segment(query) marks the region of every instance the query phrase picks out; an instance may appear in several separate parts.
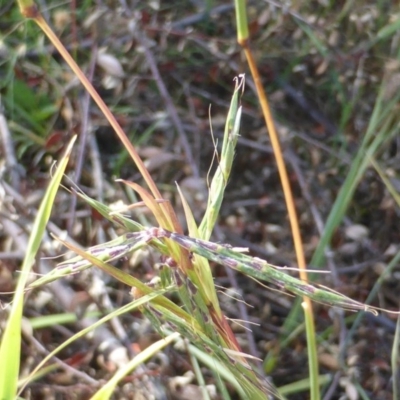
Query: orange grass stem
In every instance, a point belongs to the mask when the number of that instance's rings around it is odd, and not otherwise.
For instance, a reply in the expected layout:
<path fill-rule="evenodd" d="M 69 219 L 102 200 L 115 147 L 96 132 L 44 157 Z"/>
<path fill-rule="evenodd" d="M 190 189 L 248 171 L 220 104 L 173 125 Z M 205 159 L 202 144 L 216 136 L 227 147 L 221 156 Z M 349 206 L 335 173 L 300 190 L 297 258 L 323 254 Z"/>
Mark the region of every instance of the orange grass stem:
<path fill-rule="evenodd" d="M 82 71 L 54 33 L 40 14 L 39 16 L 33 20 L 35 21 L 47 36 L 60 53 L 64 59 L 79 79 L 84 87 L 88 91 L 115 131 L 133 159 L 151 190 L 155 197 L 162 198 L 150 175 L 136 151 L 114 116 Z"/>
<path fill-rule="evenodd" d="M 288 211 L 292 232 L 301 281 L 302 280 L 307 282 L 307 278 L 306 265 L 302 242 L 294 200 L 289 181 L 287 171 L 282 152 L 281 147 L 265 92 L 263 88 L 257 67 L 247 40 L 242 43 L 240 43 L 244 50 L 255 84 L 266 124 L 269 132 L 271 142 L 276 160 Z"/>
<path fill-rule="evenodd" d="M 59 52 L 65 61 L 70 67 L 103 113 L 127 150 L 134 161 L 139 170 L 150 189 L 154 197 L 160 199 L 161 195 L 151 176 L 145 166 L 143 162 L 126 135 L 114 116 L 109 109 L 103 100 L 96 91 L 92 85 L 58 38 L 51 29 L 35 6 L 35 9 L 25 10 L 20 9 L 23 15 L 34 20 L 46 35 Z M 164 203 L 159 206 L 163 208 L 168 204 Z"/>
<path fill-rule="evenodd" d="M 257 93 L 269 134 L 274 153 L 283 190 L 289 217 L 296 255 L 299 271 L 300 279 L 306 282 L 308 281 L 306 269 L 306 264 L 299 225 L 293 196 L 278 136 L 275 127 L 269 105 L 253 55 L 251 51 L 248 36 L 242 37 L 239 35 L 238 41 L 245 53 L 250 70 L 256 87 Z M 304 296 L 302 305 L 305 315 L 307 338 L 309 344 L 308 349 L 311 383 L 311 398 L 314 400 L 320 400 L 318 380 L 318 363 L 316 353 L 315 326 L 313 315 L 312 302 L 308 297 Z"/>

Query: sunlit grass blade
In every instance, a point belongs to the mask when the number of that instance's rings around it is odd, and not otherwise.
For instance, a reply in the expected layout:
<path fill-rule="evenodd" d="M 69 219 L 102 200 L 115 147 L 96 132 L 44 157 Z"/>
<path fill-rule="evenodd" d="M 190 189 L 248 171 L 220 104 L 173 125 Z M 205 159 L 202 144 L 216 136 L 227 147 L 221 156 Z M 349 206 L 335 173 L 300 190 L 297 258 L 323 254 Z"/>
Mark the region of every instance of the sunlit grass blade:
<path fill-rule="evenodd" d="M 106 205 L 88 196 L 84 193 L 79 191 L 75 191 L 75 193 L 94 209 L 98 211 L 104 218 L 117 225 L 124 228 L 130 232 L 134 232 L 143 230 L 145 228 L 141 224 L 116 212 Z"/>
<path fill-rule="evenodd" d="M 239 99 L 244 87 L 245 81 L 244 76 L 235 77 L 235 87 L 226 121 L 221 153 L 217 157 L 217 167 L 209 188 L 207 207 L 201 223 L 199 227 L 197 226 L 190 207 L 179 188 L 178 189 L 183 206 L 190 236 L 204 239 L 208 239 L 211 235 L 218 217 L 224 194 L 225 189 L 228 183 L 234 157 L 236 144 L 239 136 L 239 132 L 241 117 L 241 107 L 239 107 Z M 194 283 L 198 286 L 200 291 L 204 293 L 203 300 L 212 305 L 220 319 L 221 313 L 210 268 L 206 260 L 198 259 L 193 263 L 194 269 L 194 275 L 189 276 Z"/>
<path fill-rule="evenodd" d="M 204 293 L 204 298 L 212 304 L 217 314 L 217 315 L 221 316 L 221 312 L 218 300 L 212 275 L 210 267 L 207 260 L 201 259 L 197 260 L 193 263 L 194 273 L 191 278 L 197 283 L 201 282 L 201 285 L 199 285 L 200 290 Z M 199 237 L 200 233 L 199 232 L 194 218 L 189 205 L 183 195 L 183 194 L 178 186 L 178 189 L 185 213 L 189 231 L 194 237 Z"/>
<path fill-rule="evenodd" d="M 188 346 L 189 350 L 193 356 L 197 358 L 202 364 L 207 366 L 211 371 L 214 371 L 214 375 L 219 387 L 219 382 L 223 383 L 223 381 L 229 382 L 236 390 L 242 398 L 245 398 L 245 394 L 241 386 L 238 381 L 229 369 L 221 362 L 211 355 L 207 353 L 202 351 L 197 347 L 193 345 L 189 344 Z M 221 387 L 221 393 L 224 393 L 226 389 Z M 230 398 L 229 393 L 223 398 Z"/>
<path fill-rule="evenodd" d="M 393 342 L 391 358 L 392 373 L 393 399 L 399 399 L 400 393 L 400 382 L 398 378 L 400 374 L 399 362 L 400 342 L 400 314 L 397 319 L 396 328 L 395 334 Z"/>
<path fill-rule="evenodd" d="M 118 370 L 110 380 L 98 391 L 91 397 L 91 400 L 100 400 L 107 399 L 111 397 L 118 383 L 125 377 L 133 370 L 167 346 L 179 337 L 179 332 L 175 332 L 152 344 L 136 356 L 127 364 L 123 367 Z"/>
<path fill-rule="evenodd" d="M 196 319 L 192 317 L 192 323 L 185 319 L 181 318 L 173 312 L 153 302 L 153 304 L 147 306 L 149 312 L 153 313 L 152 320 L 165 320 L 173 331 L 177 331 L 195 345 L 217 359 L 227 367 L 241 386 L 244 393 L 244 399 L 264 400 L 268 398 L 268 394 L 276 397 L 281 398 L 277 390 L 268 382 L 259 377 L 255 378 L 255 373 L 243 359 L 242 354 L 235 353 L 234 351 L 226 347 L 223 342 L 219 342 L 212 339 L 204 332 Z M 159 324 L 159 328 L 162 332 L 163 327 Z"/>
<path fill-rule="evenodd" d="M 307 379 L 303 379 L 280 387 L 279 390 L 280 393 L 285 396 L 299 394 L 300 392 L 309 391 L 310 387 L 310 381 L 307 377 Z M 332 376 L 329 374 L 324 374 L 326 375 L 321 375 L 318 377 L 318 381 L 321 386 L 322 387 L 329 384 L 332 380 Z"/>
<path fill-rule="evenodd" d="M 50 216 L 55 197 L 67 165 L 76 137 L 74 137 L 67 147 L 64 155 L 59 162 L 58 167 L 54 170 L 54 174 L 45 193 L 33 225 L 21 270 L 10 311 L 7 323 L 2 336 L 0 347 L 0 399 L 14 399 L 16 392 L 19 373 L 21 345 L 21 324 L 25 287 L 43 236 L 48 221 Z"/>
<path fill-rule="evenodd" d="M 385 91 L 385 83 L 383 83 L 374 107 L 368 127 L 361 144 L 353 160 L 344 182 L 331 209 L 325 225 L 324 230 L 317 247 L 310 262 L 311 268 L 321 268 L 325 259 L 325 252 L 327 249 L 335 231 L 342 221 L 362 177 L 369 166 L 371 158 L 374 158 L 395 135 L 399 133 L 399 126 L 396 122 L 398 115 L 396 105 L 400 97 L 400 92 L 394 98 L 389 101 L 385 101 L 384 97 Z M 300 302 L 297 301 L 286 320 L 284 328 L 284 332 L 291 332 L 297 322 L 300 318 Z"/>
<path fill-rule="evenodd" d="M 136 299 L 130 303 L 108 314 L 90 326 L 80 331 L 71 337 L 66 340 L 59 346 L 41 360 L 39 364 L 31 371 L 30 375 L 20 382 L 19 381 L 20 393 L 24 389 L 27 384 L 32 380 L 32 377 L 36 375 L 45 365 L 50 359 L 76 340 L 83 337 L 95 329 L 99 326 L 105 323 L 113 318 L 117 317 L 138 308 L 144 305 L 150 301 L 162 295 L 168 291 L 165 289 L 161 289 L 147 294 L 138 299 Z M 149 288 L 149 293 L 151 290 Z"/>
<path fill-rule="evenodd" d="M 217 160 L 218 165 L 210 186 L 209 191 L 207 208 L 199 229 L 200 238 L 207 240 L 209 239 L 213 230 L 219 214 L 224 195 L 224 192 L 227 185 L 231 170 L 235 153 L 235 149 L 239 135 L 240 124 L 241 120 L 241 107 L 239 107 L 239 96 L 244 89 L 245 81 L 244 75 L 236 77 L 236 83 L 225 125 L 223 143 L 221 153 Z"/>
<path fill-rule="evenodd" d="M 400 207 L 400 194 L 398 191 L 391 182 L 389 178 L 382 169 L 379 165 L 379 163 L 373 158 L 375 157 L 371 157 L 370 161 L 371 163 L 374 167 L 377 172 L 384 183 L 388 191 L 391 195 L 395 201 L 398 207 Z"/>
<path fill-rule="evenodd" d="M 376 155 L 384 145 L 396 135 L 399 131 L 399 126 L 393 122 L 394 115 L 390 115 L 395 109 L 395 101 L 391 101 L 384 109 L 383 98 L 384 93 L 382 89 L 380 96 L 377 100 L 367 131 L 356 155 L 354 158 L 349 171 L 330 212 L 325 227 L 324 232 L 316 249 L 310 263 L 312 267 L 320 267 L 324 259 L 324 253 L 330 241 L 335 230 L 341 222 L 361 178 L 370 164 L 370 159 Z M 400 96 L 395 96 L 397 101 Z"/>

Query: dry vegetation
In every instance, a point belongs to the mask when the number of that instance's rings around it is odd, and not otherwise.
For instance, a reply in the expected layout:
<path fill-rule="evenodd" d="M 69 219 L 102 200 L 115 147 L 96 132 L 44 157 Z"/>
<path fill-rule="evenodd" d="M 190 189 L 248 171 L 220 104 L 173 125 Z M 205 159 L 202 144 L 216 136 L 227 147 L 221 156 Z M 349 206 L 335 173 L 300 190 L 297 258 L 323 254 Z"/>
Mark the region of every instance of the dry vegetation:
<path fill-rule="evenodd" d="M 80 1 L 75 11 L 71 3 L 41 1 L 42 10 L 62 40 L 85 71 L 143 157 L 164 198 L 169 199 L 179 214 L 182 210 L 175 182 L 180 185 L 197 218 L 201 218 L 207 199 L 207 179 L 214 152 L 210 123 L 216 143 L 221 138 L 233 87 L 233 77 L 248 70 L 236 40 L 234 12 L 230 2 L 170 1 Z M 368 127 L 379 91 L 385 86 L 383 97 L 387 102 L 396 95 L 400 86 L 399 33 L 382 31 L 399 18 L 400 9 L 391 1 L 310 1 L 287 7 L 275 2 L 258 0 L 248 5 L 251 27 L 252 43 L 277 122 L 295 195 L 307 258 L 311 260 L 327 219 Z M 14 2 L 0 4 L 2 40 L 0 49 L 2 106 L 10 137 L 3 132 L 0 223 L 0 292 L 12 292 L 32 221 L 48 181 L 50 167 L 72 135 L 80 135 L 67 174 L 87 195 L 113 205 L 138 201 L 130 190 L 113 180 L 121 178 L 142 183 L 139 174 L 103 116 L 35 25 L 22 21 Z M 389 137 L 373 156 L 378 168 L 369 167 L 362 176 L 340 226 L 335 231 L 323 267 L 333 273 L 313 277 L 318 281 L 364 303 L 379 279 L 379 285 L 371 301 L 376 306 L 397 310 L 400 290 L 398 269 L 392 268 L 388 277 L 383 275 L 399 251 L 399 207 L 380 171 L 397 192 L 399 188 L 399 139 Z M 278 265 L 296 266 L 286 210 L 273 156 L 249 74 L 247 78 L 241 133 L 233 170 L 214 240 L 250 249 L 252 254 Z M 391 399 L 393 378 L 390 360 L 396 320 L 383 312 L 379 317 L 350 313 L 315 305 L 321 372 L 333 377 L 323 389 L 324 399 Z M 240 324 L 231 323 L 243 350 L 264 360 L 263 368 L 278 387 L 307 378 L 307 357 L 303 325 L 296 323 L 297 330 L 289 332 L 283 328 L 295 299 L 269 290 L 240 275 L 233 276 L 219 266 L 214 267 L 215 284 L 222 286 L 220 300 L 227 317 L 253 322 L 251 334 Z M 22 369 L 27 369 L 45 354 L 97 317 L 96 312 L 117 308 L 131 300 L 129 289 L 94 268 L 30 293 L 24 313 L 36 328 L 26 332 L 22 352 Z M 112 350 L 124 348 L 128 355 L 139 352 L 159 338 L 140 312 L 127 314 L 96 331 L 96 335 L 76 342 L 57 355 L 64 365 L 31 385 L 24 393 L 25 398 L 90 398 L 95 381 L 107 380 L 121 360 Z M 119 388 L 114 399 L 200 399 L 198 383 L 189 377 L 193 367 L 184 349 L 170 347 L 134 372 Z M 50 232 L 68 231 L 72 238 L 83 247 L 93 246 L 115 237 L 112 225 L 67 191 L 59 191 L 49 228 Z M 153 266 L 159 261 L 157 254 L 143 252 L 117 264 L 146 283 L 157 274 Z M 35 270 L 40 275 L 60 262 L 51 258 L 65 251 L 48 236 L 45 240 Z M 399 124 L 397 104 L 378 127 L 387 126 L 388 131 Z M 149 212 L 143 208 L 132 213 L 132 218 L 150 226 L 156 224 Z M 288 399 L 308 399 L 308 391 L 296 390 Z M 213 375 L 204 370 L 206 382 L 213 386 Z M 0 300 L 5 305 L 12 297 L 2 293 Z M 201 12 L 206 3 L 211 3 L 210 14 Z M 20 227 L 12 230 L 8 218 Z"/>

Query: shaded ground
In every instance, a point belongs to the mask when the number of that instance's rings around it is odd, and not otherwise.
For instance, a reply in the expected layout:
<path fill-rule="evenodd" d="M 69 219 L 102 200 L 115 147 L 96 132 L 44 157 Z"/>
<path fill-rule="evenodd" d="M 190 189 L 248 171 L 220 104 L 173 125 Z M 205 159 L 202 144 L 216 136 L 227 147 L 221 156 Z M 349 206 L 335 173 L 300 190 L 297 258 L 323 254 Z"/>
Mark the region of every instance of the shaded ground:
<path fill-rule="evenodd" d="M 96 5 L 81 4 L 74 19 L 67 7 L 50 6 L 44 12 L 106 101 L 148 165 L 165 198 L 169 199 L 184 221 L 174 181 L 182 187 L 197 218 L 201 218 L 207 194 L 206 178 L 215 151 L 210 133 L 209 113 L 215 139 L 221 138 L 235 76 L 248 70 L 236 41 L 233 9 L 230 4 L 214 4 L 210 15 L 203 14 L 197 2 L 155 2 L 150 5 L 114 1 Z M 326 220 L 367 129 L 378 92 L 385 77 L 389 84 L 384 95 L 389 99 L 399 87 L 398 43 L 394 32 L 378 40 L 378 33 L 396 17 L 392 3 L 340 2 L 331 7 L 311 1 L 297 9 L 285 9 L 272 3 L 259 1 L 249 5 L 253 46 L 281 135 L 300 220 L 307 257 L 310 261 Z M 134 195 L 113 180 L 118 177 L 143 182 L 106 121 L 47 42 L 41 43 L 37 27 L 25 23 L 14 33 L 19 17 L 16 9 L 4 6 L 1 25 L 6 34 L 2 56 L 5 64 L 2 89 L 5 111 L 19 165 L 16 175 L 5 171 L 1 219 L 15 218 L 22 232 L 11 232 L 4 223 L 1 233 L 0 292 L 12 291 L 23 252 L 23 241 L 45 188 L 51 163 L 71 136 L 77 132 L 81 138 L 69 172 L 84 192 L 109 204 L 135 202 Z M 242 133 L 215 240 L 250 249 L 252 253 L 278 265 L 296 266 L 283 196 L 271 149 L 249 74 L 243 103 Z M 370 167 L 362 177 L 342 224 L 335 234 L 324 267 L 333 273 L 317 277 L 322 283 L 363 303 L 399 249 L 398 206 L 377 171 Z M 392 370 L 390 362 L 395 324 L 394 318 L 384 313 L 377 319 L 366 314 L 351 332 L 356 315 L 316 305 L 315 311 L 320 343 L 321 373 L 333 376 L 324 390 L 326 399 L 352 398 L 350 393 L 360 385 L 369 399 L 392 399 Z M 282 328 L 295 300 L 268 290 L 240 275 L 232 282 L 221 267 L 215 267 L 216 284 L 235 290 L 249 306 L 245 316 L 235 300 L 221 294 L 221 302 L 228 317 L 256 322 L 251 335 L 239 326 L 233 326 L 243 350 L 263 358 L 265 369 L 278 387 L 307 378 L 307 355 L 303 328 L 293 335 Z M 109 350 L 122 345 L 135 352 L 152 343 L 158 337 L 139 314 L 124 316 L 93 339 L 88 338 L 65 349 L 59 358 L 83 373 L 82 377 L 58 371 L 38 381 L 26 391 L 26 398 L 47 398 L 57 392 L 56 398 L 86 398 L 93 391 L 91 379 L 108 379 L 116 363 Z M 119 306 L 131 300 L 128 289 L 93 270 L 30 295 L 25 316 L 30 318 L 67 312 L 82 313 L 96 304 L 101 310 Z M 195 379 L 190 385 L 177 386 L 176 378 L 193 369 L 184 352 L 170 348 L 137 371 L 114 398 L 169 398 L 175 399 L 200 398 Z M 80 245 L 87 247 L 112 239 L 113 228 L 65 191 L 59 194 L 50 230 L 67 230 Z M 35 330 L 35 335 L 24 342 L 22 363 L 26 368 L 41 355 L 40 344 L 51 350 L 77 330 L 75 322 Z M 399 159 L 398 138 L 391 139 L 374 156 L 396 190 L 399 185 Z M 399 283 L 395 268 L 390 276 L 383 280 L 372 304 L 391 309 L 398 308 Z M 159 258 L 149 253 L 138 265 L 131 259 L 118 264 L 146 282 L 155 275 L 153 265 Z M 56 256 L 63 251 L 48 237 L 43 248 L 42 257 Z M 37 273 L 57 265 L 55 260 L 38 261 Z M 142 211 L 133 218 L 148 218 L 148 225 L 155 225 L 149 213 Z M 24 38 L 28 41 L 26 52 L 15 59 Z M 307 391 L 290 395 L 290 399 L 308 399 Z M 386 122 L 395 126 L 399 121 L 390 115 Z M 98 344 L 112 342 L 106 352 Z M 2 294 L 2 303 L 11 300 Z M 153 67 L 160 73 L 155 80 Z"/>

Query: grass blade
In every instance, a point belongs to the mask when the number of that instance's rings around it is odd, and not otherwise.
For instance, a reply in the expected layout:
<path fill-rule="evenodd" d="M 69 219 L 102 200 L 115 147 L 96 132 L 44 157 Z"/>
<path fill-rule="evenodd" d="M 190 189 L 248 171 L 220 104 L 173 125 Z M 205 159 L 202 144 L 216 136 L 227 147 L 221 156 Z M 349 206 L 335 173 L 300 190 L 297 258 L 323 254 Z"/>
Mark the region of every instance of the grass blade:
<path fill-rule="evenodd" d="M 239 135 L 239 131 L 241 118 L 241 107 L 239 107 L 239 96 L 244 88 L 244 76 L 240 76 L 236 78 L 236 83 L 229 110 L 225 126 L 223 144 L 221 152 L 221 156 L 209 190 L 209 194 L 207 208 L 203 219 L 199 227 L 200 238 L 207 240 L 209 239 L 216 222 L 219 215 L 225 189 L 227 185 L 231 170 L 235 153 L 235 149 Z"/>
<path fill-rule="evenodd" d="M 68 162 L 76 137 L 73 137 L 66 149 L 64 156 L 62 157 L 53 177 L 50 182 L 39 209 L 32 228 L 25 257 L 22 266 L 8 320 L 2 338 L 0 346 L 0 399 L 14 399 L 16 394 L 20 363 L 21 341 L 21 325 L 25 286 L 41 242 L 45 228 L 50 216 L 55 197 Z"/>
<path fill-rule="evenodd" d="M 27 378 L 20 382 L 20 393 L 23 389 L 51 358 L 76 340 L 84 336 L 106 322 L 125 313 L 130 312 L 144 305 L 150 301 L 159 297 L 163 295 L 167 291 L 163 289 L 158 291 L 154 291 L 124 306 L 113 312 L 108 314 L 90 326 L 82 330 L 69 338 L 40 361 L 40 362 L 34 369 Z"/>
<path fill-rule="evenodd" d="M 133 370 L 139 365 L 143 363 L 165 347 L 167 346 L 179 337 L 179 332 L 174 332 L 166 337 L 152 344 L 144 350 L 142 351 L 135 357 L 126 365 L 118 370 L 110 380 L 98 391 L 91 397 L 91 400 L 100 400 L 107 399 L 111 397 L 118 383 Z"/>
<path fill-rule="evenodd" d="M 398 316 L 396 326 L 396 330 L 394 339 L 393 343 L 391 359 L 392 369 L 393 392 L 393 399 L 399 399 L 400 393 L 400 383 L 399 376 L 400 378 L 399 364 L 398 359 L 399 361 L 400 338 L 400 316 Z"/>

